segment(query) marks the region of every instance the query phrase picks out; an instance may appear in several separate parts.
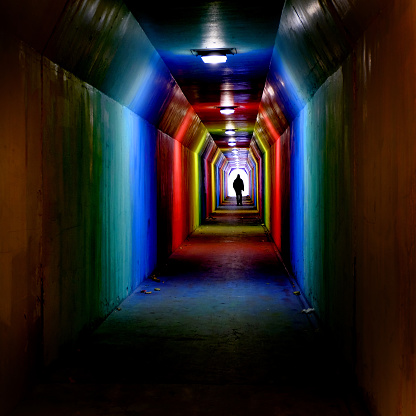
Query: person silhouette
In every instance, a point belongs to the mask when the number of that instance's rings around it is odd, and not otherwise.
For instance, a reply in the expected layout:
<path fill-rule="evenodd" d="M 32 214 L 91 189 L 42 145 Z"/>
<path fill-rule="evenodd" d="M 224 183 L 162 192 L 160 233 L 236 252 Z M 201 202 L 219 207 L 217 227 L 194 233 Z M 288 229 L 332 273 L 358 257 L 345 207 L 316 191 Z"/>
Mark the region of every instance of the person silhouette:
<path fill-rule="evenodd" d="M 244 183 L 239 174 L 238 174 L 236 178 L 233 183 L 233 187 L 235 191 L 236 195 L 237 202 L 237 206 L 240 205 L 242 206 L 242 192 L 244 189 Z"/>

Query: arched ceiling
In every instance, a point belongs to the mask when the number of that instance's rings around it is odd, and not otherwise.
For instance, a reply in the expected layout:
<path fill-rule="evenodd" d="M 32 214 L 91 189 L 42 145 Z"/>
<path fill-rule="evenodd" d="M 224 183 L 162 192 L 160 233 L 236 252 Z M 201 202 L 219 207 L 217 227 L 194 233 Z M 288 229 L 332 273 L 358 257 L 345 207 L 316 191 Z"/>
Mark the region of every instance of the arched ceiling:
<path fill-rule="evenodd" d="M 243 3 L 239 0 L 205 1 L 196 0 L 165 4 L 132 0 L 40 0 L 35 3 L 29 0 L 3 0 L 0 32 L 13 34 L 31 46 L 45 57 L 106 94 L 198 153 L 222 150 L 221 160 L 231 154 L 225 129 L 235 129 L 236 147 L 264 152 L 275 142 L 321 85 L 341 64 L 351 51 L 354 43 L 376 16 L 389 6 L 389 0 L 283 0 Z M 236 53 L 229 56 L 226 63 L 212 66 L 203 63 L 191 50 L 235 48 Z M 235 114 L 221 115 L 218 106 L 236 105 Z"/>
<path fill-rule="evenodd" d="M 229 0 L 205 2 L 201 1 L 191 1 L 160 4 L 153 2 L 138 2 L 134 0 L 126 0 L 126 4 L 148 37 L 219 148 L 228 149 L 228 138 L 225 134 L 225 129 L 235 129 L 236 147 L 248 148 L 251 141 L 270 64 L 284 1 L 242 3 L 238 1 Z M 200 57 L 192 54 L 191 50 L 218 49 L 221 48 L 235 48 L 237 54 L 229 55 L 226 63 L 212 65 L 203 63 Z M 234 115 L 222 115 L 217 107 L 227 105 L 236 106 Z"/>
<path fill-rule="evenodd" d="M 243 3 L 233 0 L 211 1 L 189 1 L 178 3 L 164 4 L 162 8 L 156 3 L 125 0 L 126 4 L 139 23 L 217 145 L 228 159 L 230 154 L 225 129 L 236 128 L 237 147 L 248 148 L 252 138 L 263 152 L 278 139 L 305 104 L 329 76 L 338 68 L 351 51 L 354 43 L 381 10 L 384 0 L 279 0 L 272 2 L 261 2 Z M 213 49 L 218 48 L 235 48 L 237 53 L 228 57 L 227 63 L 211 66 L 203 63 L 200 58 L 191 53 L 191 49 Z M 225 105 L 237 106 L 233 115 L 223 116 L 217 107 Z"/>

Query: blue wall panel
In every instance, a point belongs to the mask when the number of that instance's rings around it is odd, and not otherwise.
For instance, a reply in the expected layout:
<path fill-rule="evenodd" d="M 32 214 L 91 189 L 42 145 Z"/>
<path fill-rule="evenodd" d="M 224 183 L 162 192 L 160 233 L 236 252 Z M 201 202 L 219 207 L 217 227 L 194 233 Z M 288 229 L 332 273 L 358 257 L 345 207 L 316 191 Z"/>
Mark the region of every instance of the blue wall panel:
<path fill-rule="evenodd" d="M 157 132 L 155 128 L 144 120 L 125 110 L 126 116 L 131 125 L 130 129 L 132 132 L 133 138 L 130 148 L 130 183 L 132 184 L 131 193 L 132 215 L 132 271 L 133 287 L 135 287 L 152 272 L 157 260 L 157 217 L 156 219 L 157 205 L 156 141 L 157 139 Z"/>
<path fill-rule="evenodd" d="M 291 255 L 291 264 L 294 274 L 300 277 L 304 275 L 303 247 L 304 233 L 304 186 L 303 175 L 304 165 L 303 161 L 304 149 L 304 133 L 303 129 L 304 123 L 304 115 L 302 112 L 292 123 L 291 133 L 290 184 L 291 188 L 290 209 L 290 233 Z M 304 290 L 303 278 L 298 278 L 298 282 Z"/>

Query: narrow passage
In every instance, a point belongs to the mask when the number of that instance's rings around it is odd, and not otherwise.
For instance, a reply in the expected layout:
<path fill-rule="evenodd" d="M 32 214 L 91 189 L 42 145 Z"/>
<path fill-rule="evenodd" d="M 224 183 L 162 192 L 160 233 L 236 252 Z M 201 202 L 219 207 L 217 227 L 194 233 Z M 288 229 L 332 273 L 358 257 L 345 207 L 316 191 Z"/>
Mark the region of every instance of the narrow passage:
<path fill-rule="evenodd" d="M 347 416 L 364 414 L 345 385 L 340 366 L 324 344 L 315 317 L 301 312 L 306 306 L 294 293 L 298 290 L 288 276 L 256 213 L 248 208 L 237 211 L 230 206 L 218 211 L 193 233 L 171 257 L 157 274 L 159 282 L 148 279 L 72 354 L 53 368 L 27 401 L 16 411 L 15 416 L 30 415 L 118 415 L 212 415 Z"/>

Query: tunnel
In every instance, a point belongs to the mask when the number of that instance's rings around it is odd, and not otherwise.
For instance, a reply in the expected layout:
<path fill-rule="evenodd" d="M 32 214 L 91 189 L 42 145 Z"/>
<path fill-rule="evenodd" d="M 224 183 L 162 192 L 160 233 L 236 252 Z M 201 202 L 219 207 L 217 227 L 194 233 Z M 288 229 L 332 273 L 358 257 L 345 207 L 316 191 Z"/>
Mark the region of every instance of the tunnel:
<path fill-rule="evenodd" d="M 142 306 L 150 297 L 135 296 L 168 262 L 179 263 L 192 238 L 202 239 L 210 222 L 230 221 L 238 234 L 252 223 L 267 237 L 254 237 L 252 249 L 239 254 L 249 270 L 248 260 L 267 238 L 280 262 L 275 273 L 287 275 L 291 298 L 300 295 L 312 313 L 293 316 L 315 320 L 351 381 L 367 413 L 375 416 L 416 415 L 416 241 L 416 25 L 416 3 L 409 0 L 278 0 L 274 2 L 200 1 L 155 4 L 130 0 L 3 0 L 0 31 L 0 196 L 0 414 L 11 414 L 34 389 L 47 369 L 73 349 L 134 296 Z M 246 192 L 242 214 L 234 208 L 230 177 L 238 169 L 246 175 Z M 224 254 L 212 244 L 210 262 Z M 213 57 L 223 60 L 219 63 L 204 63 Z M 230 326 L 235 340 L 242 337 Z M 281 293 L 269 287 L 278 300 Z"/>

